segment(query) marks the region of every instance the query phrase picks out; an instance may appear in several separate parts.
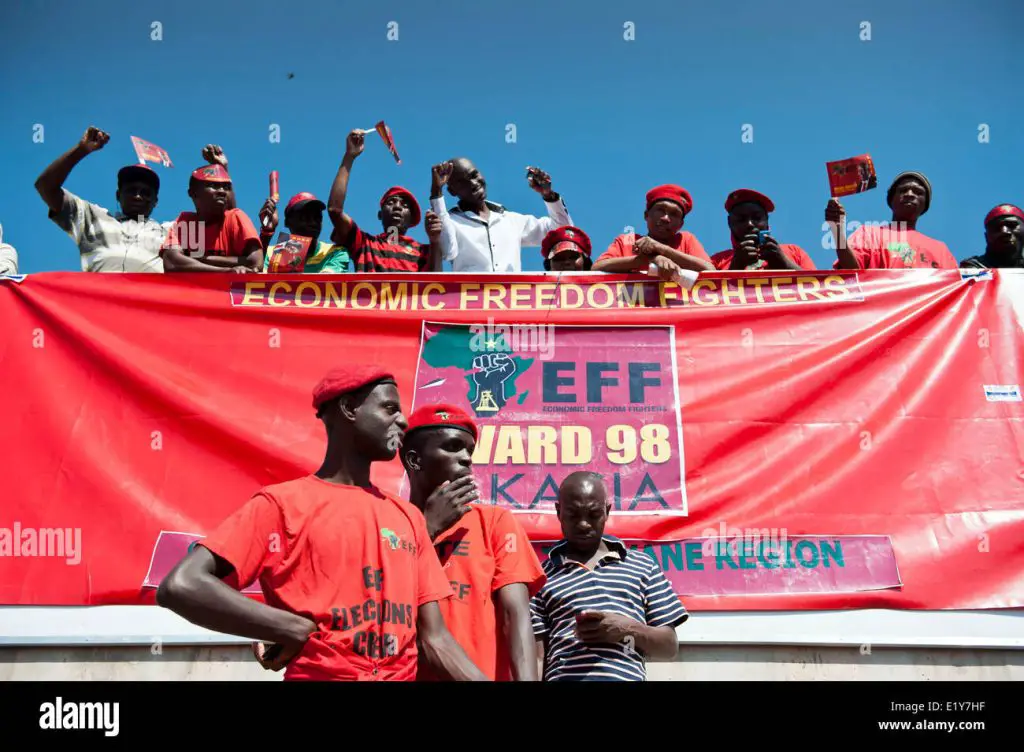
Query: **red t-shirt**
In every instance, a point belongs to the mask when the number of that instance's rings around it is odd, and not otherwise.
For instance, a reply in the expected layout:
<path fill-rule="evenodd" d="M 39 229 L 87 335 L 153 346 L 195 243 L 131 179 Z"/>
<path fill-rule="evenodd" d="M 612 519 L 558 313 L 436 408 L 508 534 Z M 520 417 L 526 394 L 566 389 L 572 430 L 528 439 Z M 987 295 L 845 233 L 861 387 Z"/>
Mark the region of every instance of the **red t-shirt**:
<path fill-rule="evenodd" d="M 200 222 L 198 215 L 194 212 L 182 212 L 177 218 L 161 248 L 161 255 L 166 248 L 175 247 L 190 257 L 199 259 L 211 256 L 244 256 L 246 247 L 253 241 L 262 249 L 260 235 L 247 215 L 241 209 L 227 209 L 221 222 Z M 203 242 L 201 255 L 199 245 L 201 235 Z"/>
<path fill-rule="evenodd" d="M 312 475 L 263 488 L 201 543 L 232 564 L 236 572 L 226 582 L 240 590 L 258 579 L 268 605 L 310 617 L 320 626 L 285 671 L 285 680 L 414 681 L 418 662 L 416 628 L 418 609 L 424 604 L 451 598 L 451 588 L 432 548 L 423 515 L 415 506 L 377 490 L 333 484 Z"/>
<path fill-rule="evenodd" d="M 507 641 L 500 626 L 500 608 L 496 599 L 496 591 L 512 583 L 525 583 L 531 598 L 545 584 L 546 576 L 526 533 L 510 511 L 497 507 L 474 504 L 459 522 L 435 540 L 434 546 L 451 586 L 452 597 L 440 604 L 446 625 L 453 636 L 474 663 L 494 681 L 510 681 L 512 677 Z M 429 681 L 438 679 L 424 663 L 420 665 L 418 680 Z"/>
<path fill-rule="evenodd" d="M 705 260 L 709 260 L 707 253 L 695 235 L 686 230 L 676 234 L 673 242 L 664 244 L 683 253 Z M 605 251 L 597 260 L 629 257 L 637 255 L 634 248 L 636 239 L 643 236 L 631 234 L 623 234 L 616 237 Z"/>
<path fill-rule="evenodd" d="M 860 269 L 890 269 L 923 268 L 957 269 L 958 263 L 944 242 L 929 237 L 915 230 L 901 230 L 889 226 L 883 227 L 863 225 L 847 238 L 847 244 L 857 259 Z M 838 260 L 833 266 L 838 269 Z"/>
<path fill-rule="evenodd" d="M 779 244 L 780 249 L 784 255 L 803 269 L 812 270 L 816 268 L 813 261 L 803 249 L 793 244 Z M 711 258 L 711 262 L 718 270 L 729 270 L 735 254 L 734 249 L 728 249 L 715 254 Z M 767 263 L 762 259 L 760 264 L 749 265 L 745 268 L 753 270 L 767 269 Z"/>

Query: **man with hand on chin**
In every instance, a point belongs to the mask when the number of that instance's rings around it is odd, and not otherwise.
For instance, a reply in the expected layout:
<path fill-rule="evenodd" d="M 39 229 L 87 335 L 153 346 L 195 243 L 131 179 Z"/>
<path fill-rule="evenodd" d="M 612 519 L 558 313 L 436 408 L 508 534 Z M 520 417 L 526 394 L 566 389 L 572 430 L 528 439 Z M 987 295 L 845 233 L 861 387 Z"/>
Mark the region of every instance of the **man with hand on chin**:
<path fill-rule="evenodd" d="M 439 603 L 446 626 L 471 659 L 493 681 L 538 681 L 537 662 L 529 601 L 546 580 L 542 567 L 523 528 L 509 510 L 480 502 L 477 483 L 472 474 L 472 459 L 478 432 L 474 420 L 457 406 L 435 403 L 418 408 L 410 417 L 400 455 L 410 481 L 410 502 L 424 513 L 428 531 L 452 589 L 452 597 Z M 443 679 L 431 666 L 421 663 L 418 681 Z"/>
<path fill-rule="evenodd" d="M 600 474 L 580 470 L 569 475 L 560 486 L 556 508 L 564 539 L 553 548 L 543 566 L 548 581 L 531 602 L 540 668 L 544 681 L 646 681 L 646 659 L 672 660 L 679 651 L 675 628 L 686 621 L 689 615 L 657 564 L 642 551 L 629 551 L 619 539 L 604 532 L 611 506 Z"/>

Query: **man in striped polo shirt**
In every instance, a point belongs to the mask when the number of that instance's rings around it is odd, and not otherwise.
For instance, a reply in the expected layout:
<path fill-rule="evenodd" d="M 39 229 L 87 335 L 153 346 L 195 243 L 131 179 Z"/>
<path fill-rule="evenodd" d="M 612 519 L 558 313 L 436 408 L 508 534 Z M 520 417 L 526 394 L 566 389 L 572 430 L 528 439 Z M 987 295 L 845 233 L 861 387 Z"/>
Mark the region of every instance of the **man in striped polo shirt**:
<path fill-rule="evenodd" d="M 543 681 L 646 681 L 646 660 L 674 660 L 678 650 L 675 628 L 687 620 L 689 615 L 657 564 L 641 551 L 629 551 L 619 539 L 603 533 L 611 508 L 601 476 L 597 473 L 582 471 L 570 474 L 560 486 L 556 508 L 564 539 L 552 549 L 543 567 L 548 581 L 531 601 L 532 620 Z"/>
<path fill-rule="evenodd" d="M 374 236 L 365 232 L 344 210 L 351 170 L 355 160 L 364 151 L 365 139 L 363 132 L 357 129 L 350 132 L 347 138 L 345 154 L 331 189 L 327 210 L 334 227 L 330 241 L 346 248 L 352 260 L 354 272 L 411 272 L 440 271 L 440 247 L 441 221 L 432 212 L 427 215 L 426 228 L 430 244 L 424 245 L 405 234 L 412 228 L 418 225 L 421 219 L 421 210 L 413 194 L 401 186 L 393 186 L 385 192 L 380 201 L 379 217 L 384 231 Z"/>

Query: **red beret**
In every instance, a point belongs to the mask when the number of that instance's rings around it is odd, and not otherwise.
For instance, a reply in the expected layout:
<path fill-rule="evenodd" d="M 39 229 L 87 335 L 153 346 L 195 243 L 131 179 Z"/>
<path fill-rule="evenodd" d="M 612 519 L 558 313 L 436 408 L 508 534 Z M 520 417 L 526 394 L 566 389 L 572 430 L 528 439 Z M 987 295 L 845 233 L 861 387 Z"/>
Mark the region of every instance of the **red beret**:
<path fill-rule="evenodd" d="M 741 203 L 752 202 L 761 205 L 767 213 L 771 213 L 775 208 L 774 204 L 768 197 L 761 193 L 750 189 L 738 189 L 729 194 L 725 203 L 725 208 L 727 212 L 731 212 L 734 206 Z"/>
<path fill-rule="evenodd" d="M 541 251 L 545 259 L 550 259 L 564 251 L 574 251 L 590 257 L 592 248 L 590 239 L 581 229 L 571 226 L 564 226 L 551 231 L 546 235 L 542 242 Z"/>
<path fill-rule="evenodd" d="M 655 202 L 663 200 L 668 200 L 681 205 L 684 212 L 684 216 L 692 210 L 693 206 L 693 201 L 691 196 L 686 189 L 678 185 L 670 184 L 657 186 L 646 193 L 646 208 L 649 209 Z"/>
<path fill-rule="evenodd" d="M 312 394 L 313 398 L 312 403 L 314 408 L 318 410 L 324 403 L 377 381 L 388 380 L 394 381 L 394 377 L 388 370 L 376 365 L 356 365 L 343 366 L 333 369 L 327 373 L 315 387 Z"/>
<path fill-rule="evenodd" d="M 985 217 L 984 224 L 986 226 L 992 221 L 997 218 L 1007 216 L 1016 216 L 1024 221 L 1024 211 L 1017 207 L 1011 204 L 1002 204 L 992 209 Z"/>
<path fill-rule="evenodd" d="M 408 420 L 407 436 L 416 429 L 449 427 L 461 429 L 470 433 L 476 441 L 478 436 L 477 427 L 471 416 L 456 406 L 444 403 L 425 405 L 414 411 Z"/>
<path fill-rule="evenodd" d="M 421 211 L 418 203 L 412 193 L 406 189 L 400 186 L 393 186 L 384 193 L 380 201 L 381 208 L 388 198 L 397 195 L 402 196 L 409 203 L 411 210 L 410 228 L 417 226 L 421 220 Z"/>
<path fill-rule="evenodd" d="M 231 182 L 231 178 L 222 165 L 218 164 L 211 165 L 209 164 L 194 170 L 191 174 L 192 177 L 200 181 L 207 182 Z"/>

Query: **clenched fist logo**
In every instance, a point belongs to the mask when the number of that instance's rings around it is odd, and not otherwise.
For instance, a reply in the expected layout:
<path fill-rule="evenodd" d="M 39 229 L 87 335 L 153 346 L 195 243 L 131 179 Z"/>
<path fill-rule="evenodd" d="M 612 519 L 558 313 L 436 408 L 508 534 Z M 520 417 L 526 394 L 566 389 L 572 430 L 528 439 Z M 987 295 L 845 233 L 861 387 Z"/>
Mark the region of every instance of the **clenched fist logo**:
<path fill-rule="evenodd" d="M 497 412 L 506 404 L 505 391 L 505 382 L 516 373 L 517 368 L 516 363 L 505 353 L 488 353 L 474 357 L 472 379 L 474 387 L 471 402 L 475 414 Z"/>

